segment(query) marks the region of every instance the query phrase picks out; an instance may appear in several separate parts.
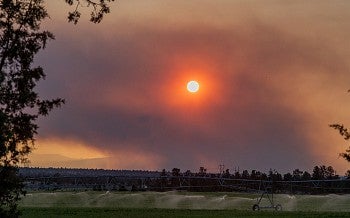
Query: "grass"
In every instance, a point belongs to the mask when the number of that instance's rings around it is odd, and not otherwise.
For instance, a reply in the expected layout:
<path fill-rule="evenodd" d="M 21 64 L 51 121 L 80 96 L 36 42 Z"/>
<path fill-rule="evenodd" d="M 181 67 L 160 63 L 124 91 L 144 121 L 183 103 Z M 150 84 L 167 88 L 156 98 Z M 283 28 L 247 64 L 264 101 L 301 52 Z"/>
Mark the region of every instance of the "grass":
<path fill-rule="evenodd" d="M 252 211 L 252 207 L 256 202 L 258 194 L 225 192 L 209 193 L 175 192 L 95 192 L 90 191 L 86 192 L 35 192 L 27 194 L 21 201 L 20 206 L 23 211 L 23 217 L 92 217 L 96 218 L 103 217 L 148 217 L 152 218 L 163 217 L 167 218 L 178 217 L 240 217 L 344 217 L 350 217 L 350 195 L 288 195 L 284 194 L 274 195 L 275 202 L 282 205 L 283 211 L 276 211 L 269 209 L 258 211 Z M 269 205 L 266 199 L 262 202 L 261 206 Z"/>
<path fill-rule="evenodd" d="M 241 194 L 241 196 L 231 193 L 199 193 L 177 192 L 107 192 L 56 192 L 52 193 L 46 192 L 44 193 L 30 193 L 25 196 L 21 202 L 21 205 L 25 207 L 97 207 L 120 208 L 156 208 L 179 209 L 250 209 L 255 201 L 254 197 Z"/>
<path fill-rule="evenodd" d="M 144 209 L 136 208 L 123 208 L 119 209 L 113 208 L 68 208 L 23 208 L 23 213 L 22 217 L 27 218 L 53 217 L 67 218 L 71 217 L 96 218 L 112 217 L 135 218 L 197 218 L 209 218 L 215 217 L 215 218 L 238 217 L 247 217 L 251 218 L 258 217 L 282 217 L 286 218 L 291 217 L 297 217 L 310 218 L 319 217 L 317 218 L 326 217 L 349 217 L 350 213 L 344 212 L 304 212 L 300 211 L 296 212 L 286 212 L 264 211 L 259 211 L 229 210 L 201 210 L 179 209 L 156 209 L 142 208 Z"/>

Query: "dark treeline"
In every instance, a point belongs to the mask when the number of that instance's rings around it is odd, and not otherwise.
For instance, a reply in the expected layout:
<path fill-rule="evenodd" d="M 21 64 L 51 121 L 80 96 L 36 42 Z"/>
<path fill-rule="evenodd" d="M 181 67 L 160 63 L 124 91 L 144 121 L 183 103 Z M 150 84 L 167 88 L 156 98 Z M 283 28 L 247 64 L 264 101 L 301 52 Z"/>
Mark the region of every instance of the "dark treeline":
<path fill-rule="evenodd" d="M 266 191 L 278 193 L 303 194 L 350 193 L 350 185 L 349 172 L 344 176 L 338 176 L 332 166 L 321 165 L 313 168 L 312 172 L 303 171 L 296 169 L 291 172 L 281 174 L 275 170 L 270 170 L 266 173 L 255 170 L 250 170 L 236 171 L 232 173 L 227 169 L 217 173 L 209 173 L 204 167 L 200 167 L 197 173 L 189 170 L 183 172 L 178 168 L 174 168 L 170 171 L 164 170 L 160 171 L 124 170 L 82 169 L 54 168 L 20 168 L 19 172 L 20 176 L 25 182 L 27 190 L 69 190 L 82 191 L 86 190 L 113 191 L 133 190 L 138 191 L 142 190 L 161 191 L 178 190 L 214 192 L 219 191 L 236 191 L 247 192 Z"/>
<path fill-rule="evenodd" d="M 217 173 L 207 173 L 207 170 L 202 166 L 199 171 L 194 173 L 188 170 L 184 172 L 177 168 L 174 168 L 170 171 L 162 170 L 161 175 L 162 179 L 158 181 L 157 190 L 171 190 L 175 189 L 179 190 L 198 191 L 236 191 L 253 192 L 258 190 L 261 191 L 272 191 L 276 193 L 307 194 L 347 193 L 350 193 L 349 170 L 345 176 L 339 176 L 332 166 L 320 165 L 322 166 L 315 166 L 311 172 L 296 169 L 291 172 L 283 174 L 271 169 L 266 173 L 256 170 L 244 170 L 241 172 L 237 171 L 232 173 L 227 169 Z"/>
<path fill-rule="evenodd" d="M 56 168 L 33 168 L 25 167 L 19 168 L 19 174 L 22 178 L 35 177 L 48 177 L 71 176 L 151 176 L 155 177 L 160 176 L 165 177 L 163 176 L 200 177 L 222 178 L 239 179 L 256 180 L 291 181 L 321 180 L 347 178 L 350 176 L 350 171 L 347 172 L 345 176 L 340 176 L 336 174 L 336 172 L 332 166 L 320 165 L 322 166 L 315 166 L 312 172 L 303 171 L 296 169 L 285 174 L 281 174 L 275 170 L 271 169 L 266 173 L 256 170 L 247 171 L 249 170 L 230 172 L 229 168 L 218 173 L 209 173 L 206 168 L 202 167 L 199 168 L 198 172 L 192 172 L 189 170 L 183 172 L 178 168 L 174 168 L 170 171 L 163 169 L 160 173 L 159 171 L 139 170 L 112 170 L 100 169 Z"/>
<path fill-rule="evenodd" d="M 172 171 L 166 171 L 164 168 L 161 175 L 164 176 L 192 176 L 194 177 L 199 176 L 218 177 L 236 179 L 259 180 L 282 181 L 295 181 L 318 180 L 327 180 L 340 179 L 340 176 L 336 174 L 335 169 L 331 166 L 320 165 L 322 166 L 315 166 L 312 172 L 304 171 L 297 169 L 294 170 L 285 174 L 281 174 L 275 170 L 270 169 L 268 173 L 266 173 L 256 170 L 251 170 L 250 172 L 247 170 L 243 170 L 242 172 L 238 171 L 231 173 L 229 169 L 223 171 L 216 174 L 214 173 L 207 173 L 207 171 L 204 167 L 200 167 L 198 172 L 194 173 L 189 170 L 182 172 L 177 168 L 173 168 Z M 345 176 L 346 179 L 350 174 L 348 170 Z"/>

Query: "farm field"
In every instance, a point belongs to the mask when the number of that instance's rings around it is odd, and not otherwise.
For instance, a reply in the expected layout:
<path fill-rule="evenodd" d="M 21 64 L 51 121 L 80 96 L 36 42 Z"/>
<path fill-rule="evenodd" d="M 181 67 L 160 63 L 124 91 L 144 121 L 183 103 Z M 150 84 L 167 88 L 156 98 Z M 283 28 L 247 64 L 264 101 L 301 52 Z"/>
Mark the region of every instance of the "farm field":
<path fill-rule="evenodd" d="M 192 218 L 190 217 L 199 218 L 218 218 L 247 217 L 251 218 L 260 217 L 280 217 L 289 218 L 295 217 L 312 218 L 316 217 L 320 218 L 325 217 L 349 217 L 350 213 L 342 212 L 313 212 L 295 211 L 293 212 L 289 211 L 285 212 L 263 211 L 230 210 L 201 210 L 179 209 L 160 209 L 120 208 L 119 209 L 113 208 L 98 208 L 100 207 L 90 208 L 85 207 L 79 208 L 71 208 L 64 207 L 60 208 L 24 208 L 22 217 L 26 218 L 55 217 L 62 217 L 66 218 L 71 217 L 78 217 L 90 218 L 88 217 L 101 218 L 119 217 L 128 218 Z"/>
<path fill-rule="evenodd" d="M 38 192 L 28 193 L 21 201 L 20 206 L 23 211 L 23 217 L 153 217 L 165 217 L 169 218 L 174 217 L 302 217 L 350 217 L 350 195 L 294 195 L 280 194 L 274 195 L 275 203 L 281 204 L 283 211 L 275 211 L 271 209 L 267 209 L 260 211 L 252 211 L 252 207 L 256 202 L 260 194 L 227 192 L 206 193 L 200 192 L 179 192 L 175 191 L 167 192 L 98 192 L 88 191 L 86 192 Z M 270 205 L 266 198 L 261 204 L 261 206 Z"/>

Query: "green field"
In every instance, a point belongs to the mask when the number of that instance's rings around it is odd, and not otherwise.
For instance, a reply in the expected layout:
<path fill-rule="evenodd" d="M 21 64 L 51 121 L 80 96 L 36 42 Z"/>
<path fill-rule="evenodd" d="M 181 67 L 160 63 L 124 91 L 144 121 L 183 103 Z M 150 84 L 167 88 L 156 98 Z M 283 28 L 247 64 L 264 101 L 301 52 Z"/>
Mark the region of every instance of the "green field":
<path fill-rule="evenodd" d="M 296 212 L 284 212 L 262 211 L 253 212 L 255 211 L 233 210 L 201 210 L 179 209 L 131 209 L 121 208 L 117 209 L 113 208 L 24 208 L 22 217 L 29 218 L 52 217 L 80 217 L 87 218 L 91 217 L 98 218 L 109 218 L 114 217 L 129 218 L 183 218 L 187 217 L 202 218 L 218 218 L 247 217 L 251 218 L 258 217 L 285 217 L 283 218 L 294 217 L 312 218 L 319 217 L 349 217 L 350 213 L 342 212 L 304 212 L 300 211 Z"/>
<path fill-rule="evenodd" d="M 350 195 L 288 195 L 284 194 L 274 195 L 275 202 L 282 205 L 283 211 L 274 211 L 271 209 L 266 209 L 262 211 L 251 211 L 252 205 L 255 204 L 258 194 L 240 193 L 229 192 L 223 193 L 171 192 L 94 192 L 60 192 L 28 193 L 21 201 L 20 206 L 23 211 L 23 217 L 150 217 L 154 218 L 159 217 L 165 217 L 169 218 L 174 217 L 350 217 Z M 261 206 L 270 205 L 265 199 Z"/>

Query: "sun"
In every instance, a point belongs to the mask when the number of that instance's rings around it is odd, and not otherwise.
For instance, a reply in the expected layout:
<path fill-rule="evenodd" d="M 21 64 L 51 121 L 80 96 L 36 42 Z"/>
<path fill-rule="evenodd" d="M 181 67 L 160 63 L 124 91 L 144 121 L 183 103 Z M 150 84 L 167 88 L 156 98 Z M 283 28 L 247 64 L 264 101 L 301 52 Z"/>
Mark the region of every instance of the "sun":
<path fill-rule="evenodd" d="M 199 88 L 200 86 L 198 82 L 194 80 L 190 81 L 187 83 L 187 90 L 192 93 L 195 93 L 199 91 Z"/>

